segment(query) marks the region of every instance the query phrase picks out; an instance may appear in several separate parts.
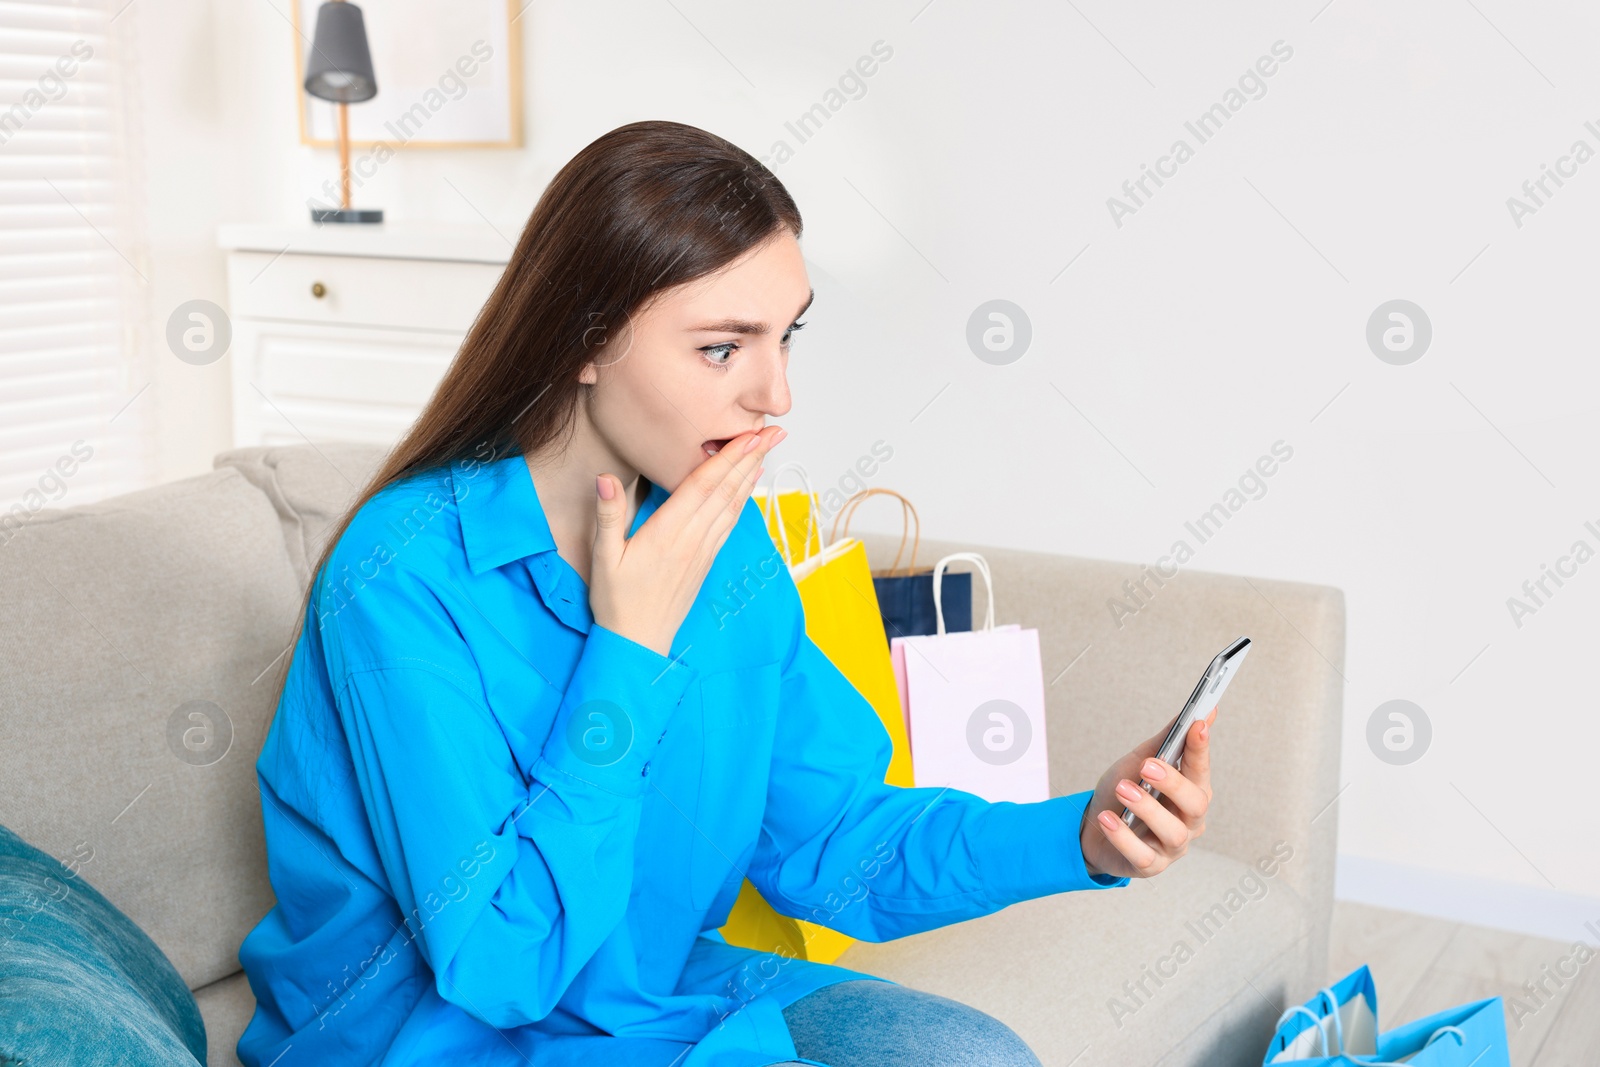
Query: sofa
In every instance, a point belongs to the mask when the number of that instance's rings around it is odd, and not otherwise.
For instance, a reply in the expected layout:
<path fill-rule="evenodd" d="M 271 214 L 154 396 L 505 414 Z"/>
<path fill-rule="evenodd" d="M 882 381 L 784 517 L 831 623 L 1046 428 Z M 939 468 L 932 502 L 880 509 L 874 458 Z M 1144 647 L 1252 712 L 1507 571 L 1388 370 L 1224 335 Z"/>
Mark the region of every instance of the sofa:
<path fill-rule="evenodd" d="M 1228 692 L 1215 724 L 1214 797 L 1205 837 L 1162 876 L 1109 891 L 1074 893 L 1022 902 L 983 918 L 887 943 L 854 943 L 838 962 L 977 1006 L 1012 1026 L 1049 1066 L 1257 1064 L 1280 1012 L 1326 982 L 1336 834 L 1344 633 L 1343 593 L 1332 587 L 1186 571 L 1158 586 L 1147 579 L 1136 614 L 1108 610 L 1144 569 L 1136 564 L 924 539 L 919 564 L 962 549 L 984 553 L 997 590 L 997 620 L 1038 628 L 1046 683 L 1051 793 L 1088 789 L 1111 761 L 1170 720 L 1210 657 L 1240 633 L 1255 639 L 1250 661 Z M 245 935 L 272 905 L 254 763 L 273 709 L 273 687 L 319 542 L 381 460 L 377 446 L 328 443 L 230 449 L 215 456 L 213 471 L 83 506 L 41 509 L 1 547 L 0 822 L 53 857 L 74 857 L 80 873 L 155 941 L 192 991 L 206 1025 L 210 1064 L 229 1065 L 254 1003 L 236 951 Z M 873 567 L 887 566 L 901 538 L 863 534 Z M 180 740 L 191 723 L 206 723 L 210 756 L 197 760 Z"/>

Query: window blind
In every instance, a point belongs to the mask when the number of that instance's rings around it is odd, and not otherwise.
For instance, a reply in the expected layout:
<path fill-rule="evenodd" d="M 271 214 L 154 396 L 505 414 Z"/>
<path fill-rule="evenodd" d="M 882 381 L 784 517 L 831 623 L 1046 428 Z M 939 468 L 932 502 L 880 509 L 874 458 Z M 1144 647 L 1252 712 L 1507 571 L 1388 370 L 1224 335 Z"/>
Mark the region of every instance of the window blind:
<path fill-rule="evenodd" d="M 147 340 L 149 258 L 142 233 L 137 140 L 129 131 L 137 117 L 136 84 L 130 59 L 133 17 L 126 0 L 0 0 L 0 550 L 40 508 L 78 505 L 151 484 L 154 465 L 154 355 Z"/>

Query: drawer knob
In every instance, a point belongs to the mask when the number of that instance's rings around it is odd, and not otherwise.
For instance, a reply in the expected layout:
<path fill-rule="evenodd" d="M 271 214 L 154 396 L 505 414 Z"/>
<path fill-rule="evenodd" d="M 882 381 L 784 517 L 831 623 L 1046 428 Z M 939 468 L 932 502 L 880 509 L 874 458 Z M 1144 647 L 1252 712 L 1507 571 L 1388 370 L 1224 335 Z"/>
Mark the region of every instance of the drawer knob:
<path fill-rule="evenodd" d="M 311 292 L 314 297 L 319 299 L 325 296 L 327 290 L 325 285 L 322 282 L 318 281 L 312 283 Z"/>

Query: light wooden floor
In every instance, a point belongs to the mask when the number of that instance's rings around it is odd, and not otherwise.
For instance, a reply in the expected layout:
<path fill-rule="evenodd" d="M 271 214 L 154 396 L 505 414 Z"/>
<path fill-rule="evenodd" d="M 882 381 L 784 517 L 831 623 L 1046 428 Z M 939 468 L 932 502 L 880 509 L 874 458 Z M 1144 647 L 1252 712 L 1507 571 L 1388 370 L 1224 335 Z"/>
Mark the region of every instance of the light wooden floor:
<path fill-rule="evenodd" d="M 1562 957 L 1572 957 L 1574 945 L 1342 901 L 1335 903 L 1328 982 L 1336 981 L 1364 963 L 1370 967 L 1377 990 L 1380 1029 L 1387 1030 L 1444 1009 L 1493 995 L 1504 998 L 1507 1030 L 1512 1067 L 1587 1067 L 1600 1063 L 1600 953 L 1579 966 L 1575 958 L 1562 965 Z M 1542 982 L 1545 990 L 1530 994 L 1524 984 Z M 1576 976 L 1561 979 L 1560 972 L 1577 968 Z"/>

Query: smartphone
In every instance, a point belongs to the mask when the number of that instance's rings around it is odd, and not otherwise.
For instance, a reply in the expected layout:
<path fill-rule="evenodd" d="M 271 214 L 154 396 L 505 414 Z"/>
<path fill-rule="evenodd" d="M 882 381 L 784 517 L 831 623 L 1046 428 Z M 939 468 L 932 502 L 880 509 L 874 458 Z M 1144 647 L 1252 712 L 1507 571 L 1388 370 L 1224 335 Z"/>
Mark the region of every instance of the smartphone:
<path fill-rule="evenodd" d="M 1251 644 L 1250 637 L 1239 637 L 1214 657 L 1170 728 L 1156 754 L 1156 758 L 1181 770 L 1181 756 L 1189 730 L 1195 720 L 1209 714 L 1216 706 L 1227 686 L 1243 661 Z M 1137 817 L 1126 805 L 1121 820 L 1130 828 Z M 1159 797 L 1160 793 L 1151 783 L 1141 780 L 1141 787 L 1153 796 Z"/>

